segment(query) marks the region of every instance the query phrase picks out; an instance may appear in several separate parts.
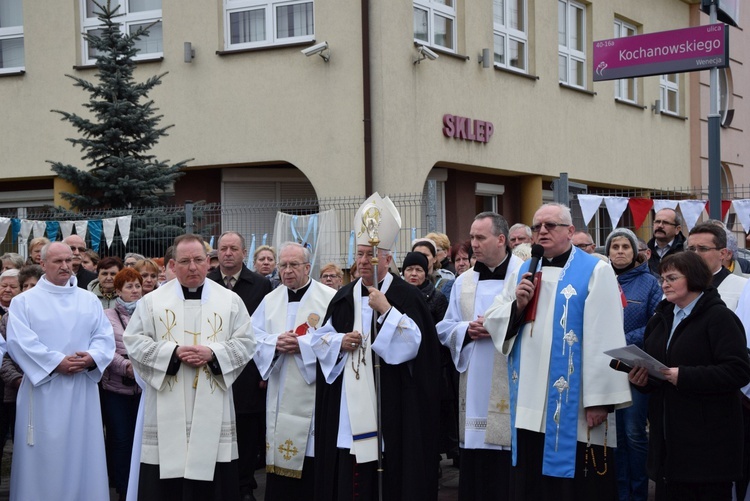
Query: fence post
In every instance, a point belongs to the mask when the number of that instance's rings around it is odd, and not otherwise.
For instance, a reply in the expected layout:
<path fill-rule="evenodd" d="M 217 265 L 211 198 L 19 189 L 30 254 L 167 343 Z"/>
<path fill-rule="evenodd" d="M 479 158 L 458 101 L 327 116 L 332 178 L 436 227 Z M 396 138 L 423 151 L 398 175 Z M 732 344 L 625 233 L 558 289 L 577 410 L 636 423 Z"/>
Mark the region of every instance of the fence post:
<path fill-rule="evenodd" d="M 427 217 L 428 233 L 437 232 L 437 204 L 436 179 L 428 179 L 427 184 Z"/>
<path fill-rule="evenodd" d="M 185 200 L 185 229 L 186 233 L 193 233 L 194 228 L 193 215 L 193 202 L 190 200 Z"/>

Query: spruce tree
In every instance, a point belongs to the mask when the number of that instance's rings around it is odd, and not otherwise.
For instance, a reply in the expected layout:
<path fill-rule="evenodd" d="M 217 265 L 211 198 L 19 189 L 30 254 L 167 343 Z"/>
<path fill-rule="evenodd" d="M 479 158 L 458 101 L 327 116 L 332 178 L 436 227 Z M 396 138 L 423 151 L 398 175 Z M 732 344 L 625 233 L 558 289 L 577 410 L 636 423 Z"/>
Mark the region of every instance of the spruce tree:
<path fill-rule="evenodd" d="M 160 74 L 140 83 L 133 80 L 134 58 L 139 50 L 134 43 L 148 34 L 148 29 L 138 29 L 134 34 L 123 34 L 117 21 L 119 5 L 112 9 L 109 0 L 105 4 L 96 3 L 99 10 L 98 17 L 103 24 L 100 34 L 89 33 L 84 35 L 90 47 L 96 50 L 97 83 L 93 83 L 75 76 L 65 75 L 90 94 L 89 101 L 82 105 L 88 109 L 90 118 L 58 110 L 52 110 L 77 128 L 82 137 L 67 139 L 74 145 L 80 147 L 88 169 L 80 169 L 74 166 L 50 161 L 53 170 L 59 177 L 72 183 L 77 189 L 77 193 L 62 192 L 61 197 L 70 203 L 72 210 L 153 207 L 165 204 L 165 193 L 182 174 L 180 170 L 189 160 L 169 165 L 169 160 L 161 161 L 150 153 L 160 137 L 168 135 L 166 131 L 173 126 L 159 127 L 163 115 L 157 115 L 153 100 L 148 100 L 148 94 L 167 73 Z"/>

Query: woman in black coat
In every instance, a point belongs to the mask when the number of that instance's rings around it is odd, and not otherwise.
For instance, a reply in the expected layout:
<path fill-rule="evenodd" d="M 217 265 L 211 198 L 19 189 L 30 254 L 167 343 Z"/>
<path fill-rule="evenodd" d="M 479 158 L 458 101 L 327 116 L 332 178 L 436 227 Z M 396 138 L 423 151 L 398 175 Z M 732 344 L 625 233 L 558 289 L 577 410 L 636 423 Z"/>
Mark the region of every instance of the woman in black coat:
<path fill-rule="evenodd" d="M 650 432 L 648 466 L 649 477 L 656 481 L 656 500 L 731 500 L 732 481 L 741 477 L 743 432 L 740 389 L 750 381 L 750 371 L 744 330 L 738 318 L 724 304 L 715 288 L 711 287 L 711 273 L 701 257 L 693 252 L 683 252 L 666 257 L 659 266 L 660 282 L 665 296 L 647 326 L 644 337 L 645 351 L 668 367 L 661 371 L 665 381 L 648 380 L 646 368 L 634 369 L 629 376 L 630 382 L 643 391 L 651 392 L 649 411 Z"/>

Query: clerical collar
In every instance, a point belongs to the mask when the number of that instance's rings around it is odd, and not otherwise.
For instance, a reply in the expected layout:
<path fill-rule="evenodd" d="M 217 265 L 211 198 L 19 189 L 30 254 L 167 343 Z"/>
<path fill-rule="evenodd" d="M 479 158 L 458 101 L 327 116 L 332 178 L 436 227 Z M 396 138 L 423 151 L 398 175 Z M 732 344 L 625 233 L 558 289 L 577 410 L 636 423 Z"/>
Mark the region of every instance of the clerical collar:
<path fill-rule="evenodd" d="M 729 270 L 722 265 L 719 270 L 713 275 L 712 280 L 712 285 L 717 288 L 723 282 L 725 278 L 731 274 Z"/>
<path fill-rule="evenodd" d="M 364 285 L 364 281 L 361 281 L 362 295 L 364 297 L 368 296 L 369 294 L 368 286 Z M 385 280 L 385 278 L 379 282 L 378 285 L 377 289 L 382 291 Z"/>
<path fill-rule="evenodd" d="M 305 294 L 309 288 L 312 282 L 308 276 L 308 280 L 305 286 L 295 290 L 287 288 L 288 294 L 288 302 L 290 303 L 295 302 L 299 302 Z"/>
<path fill-rule="evenodd" d="M 562 254 L 549 259 L 545 257 L 542 261 L 542 266 L 547 266 L 563 268 L 567 262 L 569 258 L 572 251 L 572 246 L 569 250 Z"/>
<path fill-rule="evenodd" d="M 478 280 L 505 280 L 509 262 L 510 260 L 508 254 L 505 258 L 494 270 L 490 270 L 485 263 L 477 261 L 474 267 L 474 271 L 478 272 L 479 276 Z"/>
<path fill-rule="evenodd" d="M 196 299 L 201 300 L 203 285 L 196 288 L 189 288 L 181 285 L 185 301 L 186 300 L 192 300 Z"/>

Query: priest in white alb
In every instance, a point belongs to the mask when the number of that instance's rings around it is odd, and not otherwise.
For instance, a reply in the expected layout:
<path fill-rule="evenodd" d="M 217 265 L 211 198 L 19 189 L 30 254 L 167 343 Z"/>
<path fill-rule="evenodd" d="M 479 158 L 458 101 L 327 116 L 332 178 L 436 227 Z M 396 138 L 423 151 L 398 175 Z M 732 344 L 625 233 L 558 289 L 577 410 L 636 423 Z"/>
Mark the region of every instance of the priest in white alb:
<path fill-rule="evenodd" d="M 10 306 L 7 336 L 9 354 L 24 372 L 16 403 L 17 408 L 10 490 L 10 499 L 19 501 L 36 500 L 109 500 L 109 492 L 98 384 L 104 371 L 114 357 L 115 343 L 111 324 L 107 319 L 96 296 L 78 287 L 72 271 L 72 252 L 69 246 L 55 241 L 42 247 L 41 261 L 44 274 L 35 287 L 14 298 Z"/>
<path fill-rule="evenodd" d="M 175 238 L 174 258 L 168 263 L 176 278 L 140 300 L 123 337 L 131 362 L 146 384 L 143 395 L 145 401 L 138 500 L 239 500 L 238 454 L 231 385 L 251 358 L 255 347 L 249 314 L 239 296 L 211 280 L 206 280 L 209 263 L 201 238 L 190 233 Z"/>
<path fill-rule="evenodd" d="M 310 343 L 314 331 L 320 327 L 329 303 L 336 291 L 310 278 L 310 250 L 299 243 L 288 242 L 280 246 L 278 268 L 282 285 L 267 295 L 251 317 L 257 341 L 255 361 L 263 379 L 268 381 L 266 416 L 266 467 L 267 475 L 265 501 L 302 501 L 310 499 L 313 490 L 314 470 L 314 417 L 316 366 L 316 357 Z"/>
<path fill-rule="evenodd" d="M 508 357 L 513 465 L 511 469 L 511 500 L 567 500 L 617 499 L 613 448 L 616 444 L 615 409 L 629 405 L 631 398 L 628 376 L 609 367 L 610 358 L 602 352 L 626 345 L 623 324 L 623 300 L 612 266 L 572 246 L 572 236 L 575 230 L 569 209 L 561 204 L 545 204 L 534 214 L 532 229 L 537 243 L 545 249 L 540 272 L 533 279 L 529 260 L 506 280 L 505 288 L 485 314 L 484 326 L 490 333 L 496 348 Z M 535 293 L 539 295 L 534 320 L 524 315 Z"/>
<path fill-rule="evenodd" d="M 496 350 L 491 338 L 484 326 L 484 313 L 503 289 L 505 279 L 520 267 L 522 260 L 510 253 L 508 245 L 508 223 L 502 216 L 493 212 L 482 212 L 475 217 L 470 230 L 471 243 L 476 262 L 475 266 L 460 275 L 456 280 L 445 317 L 437 326 L 438 335 L 442 344 L 450 349 L 452 360 L 460 374 L 459 387 L 459 427 L 460 455 L 459 498 L 467 501 L 507 497 L 508 492 L 511 456 L 509 397 L 506 357 Z"/>

